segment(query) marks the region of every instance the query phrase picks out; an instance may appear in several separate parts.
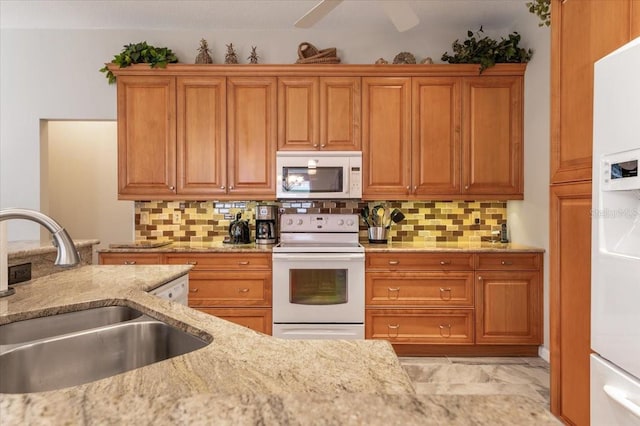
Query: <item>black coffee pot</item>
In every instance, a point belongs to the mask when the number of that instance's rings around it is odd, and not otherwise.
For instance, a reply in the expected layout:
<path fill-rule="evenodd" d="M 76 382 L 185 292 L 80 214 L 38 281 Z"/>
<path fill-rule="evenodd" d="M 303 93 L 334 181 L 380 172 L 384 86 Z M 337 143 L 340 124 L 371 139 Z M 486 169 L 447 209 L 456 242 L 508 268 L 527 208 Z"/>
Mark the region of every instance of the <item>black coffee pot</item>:
<path fill-rule="evenodd" d="M 250 229 L 248 221 L 241 219 L 242 214 L 237 212 L 236 220 L 231 223 L 229 227 L 229 243 L 236 244 L 247 244 L 251 242 L 250 233 Z"/>

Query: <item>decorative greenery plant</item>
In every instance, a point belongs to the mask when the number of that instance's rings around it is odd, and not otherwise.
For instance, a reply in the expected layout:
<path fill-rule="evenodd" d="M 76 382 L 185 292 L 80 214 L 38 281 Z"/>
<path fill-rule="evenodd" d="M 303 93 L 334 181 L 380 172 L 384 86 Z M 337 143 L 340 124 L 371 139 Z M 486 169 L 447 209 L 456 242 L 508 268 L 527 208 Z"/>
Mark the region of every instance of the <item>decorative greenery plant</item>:
<path fill-rule="evenodd" d="M 551 20 L 550 4 L 550 0 L 535 0 L 525 3 L 530 13 L 537 15 L 540 19 L 538 26 L 550 26 Z"/>
<path fill-rule="evenodd" d="M 525 49 L 518 46 L 521 37 L 516 31 L 509 35 L 507 39 L 503 38 L 499 41 L 490 38 L 486 36 L 480 38 L 480 33 L 484 33 L 481 26 L 476 35 L 471 31 L 466 32 L 468 37 L 462 44 L 457 39 L 452 45 L 453 51 L 453 55 L 449 55 L 446 51 L 442 56 L 441 60 L 451 63 L 475 63 L 480 64 L 480 74 L 486 69 L 493 66 L 497 63 L 519 63 L 528 62 L 531 58 L 533 54 L 533 49 Z"/>
<path fill-rule="evenodd" d="M 138 43 L 125 45 L 123 51 L 119 54 L 114 56 L 112 63 L 119 65 L 122 68 L 127 67 L 133 64 L 142 63 L 149 63 L 151 68 L 159 67 L 164 69 L 168 63 L 177 63 L 178 59 L 174 53 L 169 49 L 165 47 L 156 47 L 148 45 L 146 41 Z M 116 82 L 116 76 L 106 66 L 99 71 L 105 73 L 110 85 Z"/>

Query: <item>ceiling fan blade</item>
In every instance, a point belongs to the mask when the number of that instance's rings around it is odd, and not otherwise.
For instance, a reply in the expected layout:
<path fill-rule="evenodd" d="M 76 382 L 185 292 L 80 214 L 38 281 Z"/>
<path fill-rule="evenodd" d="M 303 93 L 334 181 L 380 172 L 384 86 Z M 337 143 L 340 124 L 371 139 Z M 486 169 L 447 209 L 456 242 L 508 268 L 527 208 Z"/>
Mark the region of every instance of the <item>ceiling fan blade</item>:
<path fill-rule="evenodd" d="M 414 27 L 419 23 L 419 19 L 409 4 L 404 1 L 382 1 L 383 10 L 387 15 L 399 32 L 404 32 Z"/>
<path fill-rule="evenodd" d="M 326 15 L 344 0 L 321 0 L 318 4 L 297 21 L 294 23 L 295 27 L 302 28 L 309 28 L 326 16 Z"/>

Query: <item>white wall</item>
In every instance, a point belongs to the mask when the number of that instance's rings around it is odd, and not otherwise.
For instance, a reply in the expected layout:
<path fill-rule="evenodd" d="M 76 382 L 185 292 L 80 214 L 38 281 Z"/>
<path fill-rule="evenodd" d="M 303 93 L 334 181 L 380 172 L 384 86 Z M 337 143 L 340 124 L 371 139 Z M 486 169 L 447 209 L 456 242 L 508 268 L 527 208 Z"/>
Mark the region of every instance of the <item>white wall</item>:
<path fill-rule="evenodd" d="M 42 128 L 48 133 L 42 139 L 42 174 L 41 189 L 42 195 L 41 210 L 62 223 L 73 239 L 99 239 L 100 243 L 96 249 L 106 248 L 110 243 L 131 241 L 134 237 L 133 223 L 134 205 L 133 201 L 117 201 L 117 126 L 115 121 L 48 121 Z M 94 250 L 94 263 L 98 263 L 97 254 Z"/>
<path fill-rule="evenodd" d="M 144 40 L 153 45 L 170 47 L 184 63 L 194 62 L 200 38 L 208 39 L 215 62 L 223 62 L 226 44 L 233 42 L 242 63 L 249 54 L 250 46 L 257 45 L 261 63 L 295 63 L 299 42 L 308 41 L 320 48 L 336 47 L 344 63 L 373 63 L 379 56 L 391 61 L 399 51 L 411 51 L 419 60 L 429 55 L 438 63 L 444 50 L 451 53 L 451 43 L 456 39 L 465 39 L 467 28 L 438 29 L 418 27 L 404 33 L 375 31 L 355 33 L 348 30 L 325 32 L 319 30 L 247 31 L 62 30 L 1 30 L 0 35 L 0 175 L 0 207 L 40 208 L 39 148 L 40 144 L 39 120 L 44 119 L 114 120 L 116 116 L 116 91 L 98 70 L 127 44 Z M 537 27 L 538 18 L 525 10 L 521 19 L 511 28 L 484 28 L 485 34 L 493 37 L 504 36 L 515 30 L 523 35 L 521 46 L 534 48 L 535 54 L 526 72 L 525 106 L 525 202 L 509 202 L 510 232 L 514 241 L 548 249 L 549 101 L 549 29 Z M 9 240 L 38 238 L 38 226 L 22 221 L 13 221 L 9 226 Z M 548 280 L 545 276 L 545 346 L 548 347 Z"/>

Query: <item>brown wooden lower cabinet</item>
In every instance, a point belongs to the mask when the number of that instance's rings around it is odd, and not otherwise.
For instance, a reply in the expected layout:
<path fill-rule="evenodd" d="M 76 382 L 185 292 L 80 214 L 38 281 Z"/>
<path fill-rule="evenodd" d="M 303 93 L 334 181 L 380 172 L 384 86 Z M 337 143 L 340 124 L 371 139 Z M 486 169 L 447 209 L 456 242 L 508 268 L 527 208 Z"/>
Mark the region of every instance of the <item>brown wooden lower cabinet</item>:
<path fill-rule="evenodd" d="M 399 355 L 524 355 L 535 356 L 542 341 L 542 252 L 513 253 L 409 253 L 367 253 L 365 277 L 365 337 L 369 339 L 384 339 L 390 342 Z"/>
<path fill-rule="evenodd" d="M 272 274 L 270 253 L 246 253 L 242 252 L 232 253 L 161 253 L 118 252 L 116 253 L 99 253 L 100 264 L 110 265 L 135 264 L 155 264 L 192 265 L 193 269 L 189 273 L 189 287 L 188 306 L 266 334 L 272 333 Z"/>
<path fill-rule="evenodd" d="M 195 307 L 193 308 L 197 310 L 246 327 L 251 329 L 268 335 L 272 335 L 272 310 L 269 308 L 217 308 Z"/>

